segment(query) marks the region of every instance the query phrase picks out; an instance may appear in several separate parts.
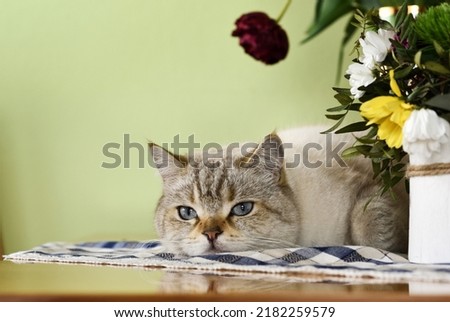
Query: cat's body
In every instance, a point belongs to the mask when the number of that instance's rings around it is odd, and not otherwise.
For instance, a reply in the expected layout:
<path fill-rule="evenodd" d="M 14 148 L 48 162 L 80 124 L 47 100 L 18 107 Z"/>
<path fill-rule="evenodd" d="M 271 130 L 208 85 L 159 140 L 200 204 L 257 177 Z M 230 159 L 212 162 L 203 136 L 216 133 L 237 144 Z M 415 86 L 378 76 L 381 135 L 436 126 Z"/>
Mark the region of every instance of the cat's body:
<path fill-rule="evenodd" d="M 251 149 L 227 149 L 224 158 L 206 160 L 204 155 L 198 154 L 190 158 L 173 155 L 156 145 L 151 143 L 153 158 L 163 178 L 163 194 L 157 206 L 155 221 L 158 233 L 168 251 L 192 255 L 206 253 L 240 251 L 254 249 L 303 246 L 366 245 L 398 252 L 406 252 L 407 246 L 408 212 L 408 198 L 402 186 L 396 190 L 396 200 L 389 194 L 378 196 L 379 187 L 372 179 L 372 170 L 370 160 L 359 157 L 343 161 L 337 154 L 353 143 L 355 139 L 350 135 L 322 135 L 319 127 L 306 127 L 270 134 L 258 147 Z"/>

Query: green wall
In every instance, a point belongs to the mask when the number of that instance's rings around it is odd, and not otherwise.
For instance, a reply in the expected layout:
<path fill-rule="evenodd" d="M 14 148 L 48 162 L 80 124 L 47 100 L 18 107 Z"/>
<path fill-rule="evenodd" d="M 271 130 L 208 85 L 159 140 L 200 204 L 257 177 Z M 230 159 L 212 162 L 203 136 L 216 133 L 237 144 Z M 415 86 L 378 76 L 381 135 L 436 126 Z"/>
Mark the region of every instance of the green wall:
<path fill-rule="evenodd" d="M 123 143 L 124 134 L 129 134 L 131 141 L 145 145 L 148 139 L 158 142 L 172 142 L 175 134 L 185 141 L 191 133 L 202 144 L 212 141 L 222 143 L 240 140 L 258 140 L 276 128 L 325 122 L 324 109 L 335 105 L 331 88 L 334 84 L 338 48 L 345 21 L 341 21 L 307 45 L 299 45 L 308 25 L 312 21 L 315 1 L 295 1 L 281 23 L 290 35 L 291 49 L 287 59 L 282 63 L 269 67 L 253 60 L 238 46 L 238 40 L 230 36 L 235 19 L 245 12 L 257 10 L 265 11 L 275 18 L 284 4 L 284 0 L 94 0 L 0 0 L 0 214 L 5 253 L 28 248 L 49 241 L 78 241 L 108 239 L 156 239 L 152 219 L 154 207 L 160 193 L 160 179 L 155 170 L 148 167 L 139 169 L 137 149 L 132 149 L 130 168 L 104 169 L 101 162 L 112 162 L 102 154 L 102 147 L 109 142 Z"/>

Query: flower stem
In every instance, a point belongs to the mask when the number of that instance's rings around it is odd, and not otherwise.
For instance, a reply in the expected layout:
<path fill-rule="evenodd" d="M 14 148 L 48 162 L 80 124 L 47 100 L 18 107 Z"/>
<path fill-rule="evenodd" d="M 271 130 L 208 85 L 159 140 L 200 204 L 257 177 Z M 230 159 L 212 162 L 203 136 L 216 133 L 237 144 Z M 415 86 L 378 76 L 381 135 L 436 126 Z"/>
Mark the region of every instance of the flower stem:
<path fill-rule="evenodd" d="M 292 1 L 293 0 L 287 0 L 287 1 L 284 6 L 281 12 L 277 18 L 276 21 L 279 23 L 284 16 L 288 9 Z"/>

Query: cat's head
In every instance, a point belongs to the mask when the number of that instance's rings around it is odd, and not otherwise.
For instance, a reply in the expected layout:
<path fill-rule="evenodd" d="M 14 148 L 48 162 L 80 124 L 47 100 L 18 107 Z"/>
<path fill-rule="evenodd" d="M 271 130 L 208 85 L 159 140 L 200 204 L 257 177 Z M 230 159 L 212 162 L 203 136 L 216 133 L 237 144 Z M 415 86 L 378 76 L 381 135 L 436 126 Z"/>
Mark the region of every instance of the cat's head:
<path fill-rule="evenodd" d="M 176 155 L 153 143 L 149 144 L 155 166 L 157 167 L 163 180 L 163 193 L 157 206 L 155 217 L 156 228 L 161 240 L 167 251 L 191 255 L 221 252 L 241 251 L 255 249 L 294 246 L 295 237 L 294 230 L 297 210 L 292 192 L 285 179 L 283 144 L 276 134 L 269 134 L 262 143 L 243 153 L 233 150 L 233 153 L 222 153 L 223 157 L 205 158 L 201 153 L 190 156 Z"/>

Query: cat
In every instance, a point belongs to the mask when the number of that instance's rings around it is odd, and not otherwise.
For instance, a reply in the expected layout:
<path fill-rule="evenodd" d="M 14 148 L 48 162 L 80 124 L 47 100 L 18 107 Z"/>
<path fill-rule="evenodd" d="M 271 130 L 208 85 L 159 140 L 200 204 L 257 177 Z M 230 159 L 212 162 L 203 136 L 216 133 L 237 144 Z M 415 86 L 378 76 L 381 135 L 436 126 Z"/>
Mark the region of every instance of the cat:
<path fill-rule="evenodd" d="M 201 153 L 186 156 L 173 154 L 155 143 L 149 143 L 152 159 L 163 180 L 163 193 L 156 207 L 155 218 L 156 229 L 163 245 L 168 252 L 187 255 L 195 255 L 274 248 L 319 246 L 358 245 L 370 246 L 394 252 L 406 253 L 408 241 L 408 196 L 401 184 L 395 185 L 395 197 L 388 193 L 380 195 L 380 185 L 373 178 L 371 161 L 363 157 L 355 157 L 344 160 L 336 157 L 338 148 L 342 150 L 352 145 L 355 140 L 352 134 L 320 134 L 322 127 L 312 126 L 287 130 L 267 135 L 259 145 L 243 145 L 241 149 L 224 149 L 228 152 L 212 158 L 206 157 Z"/>

